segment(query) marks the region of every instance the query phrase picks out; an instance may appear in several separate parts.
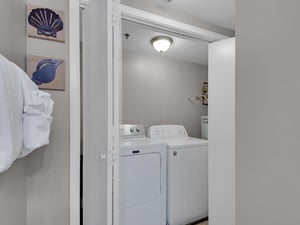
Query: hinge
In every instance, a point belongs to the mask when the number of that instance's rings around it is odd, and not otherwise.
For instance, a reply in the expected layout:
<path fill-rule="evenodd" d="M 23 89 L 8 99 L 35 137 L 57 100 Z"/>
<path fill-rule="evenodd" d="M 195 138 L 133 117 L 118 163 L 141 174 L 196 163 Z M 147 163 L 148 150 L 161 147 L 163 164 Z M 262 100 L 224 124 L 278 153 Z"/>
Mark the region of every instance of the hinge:
<path fill-rule="evenodd" d="M 113 8 L 112 11 L 112 12 L 111 16 L 112 14 L 111 22 L 112 20 L 112 25 L 114 25 L 118 23 L 119 19 L 119 14 L 117 9 Z"/>
<path fill-rule="evenodd" d="M 115 145 L 115 135 L 113 135 L 112 138 L 111 154 L 112 160 L 111 159 L 112 163 L 113 165 L 116 160 Z"/>
<path fill-rule="evenodd" d="M 117 138 L 116 137 L 114 134 L 112 137 L 111 155 L 111 158 L 112 156 L 111 160 L 113 164 L 118 160 L 119 154 L 116 150 L 117 146 L 116 145 L 116 141 L 119 141 L 115 139 Z"/>
<path fill-rule="evenodd" d="M 118 158 L 117 153 L 116 155 L 114 148 L 113 150 L 112 157 L 112 161 L 114 165 L 115 161 L 117 161 L 117 156 Z"/>

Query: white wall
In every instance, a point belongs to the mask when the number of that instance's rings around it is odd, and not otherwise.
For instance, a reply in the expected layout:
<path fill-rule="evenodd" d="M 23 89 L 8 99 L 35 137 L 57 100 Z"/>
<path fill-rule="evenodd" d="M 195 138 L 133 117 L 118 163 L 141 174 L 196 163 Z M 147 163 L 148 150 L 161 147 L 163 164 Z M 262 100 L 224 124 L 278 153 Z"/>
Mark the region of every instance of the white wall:
<path fill-rule="evenodd" d="M 280 224 L 291 225 L 300 224 L 300 181 L 299 177 L 300 165 L 300 135 L 299 131 L 300 123 L 300 109 L 299 100 L 300 92 L 299 59 L 300 47 L 299 43 L 300 37 L 299 15 L 300 1 L 290 0 L 237 0 L 237 90 L 236 94 L 237 130 L 237 224 L 247 225 L 254 224 L 269 225 Z"/>
<path fill-rule="evenodd" d="M 181 124 L 185 126 L 190 136 L 200 137 L 200 133 L 201 115 L 207 115 L 207 109 L 204 110 L 200 102 L 194 106 L 188 101 L 188 97 L 201 95 L 202 82 L 207 81 L 208 75 L 207 66 L 171 59 L 167 57 L 135 52 L 123 51 L 123 123 L 134 124 L 144 124 L 147 129 L 150 125 L 167 124 Z M 200 113 L 197 109 L 202 111 Z"/>
<path fill-rule="evenodd" d="M 225 40 L 214 43 L 209 46 L 209 129 L 208 127 L 209 137 L 208 155 L 209 161 L 209 225 L 235 225 L 235 38 Z M 245 223 L 236 223 L 239 225 Z"/>

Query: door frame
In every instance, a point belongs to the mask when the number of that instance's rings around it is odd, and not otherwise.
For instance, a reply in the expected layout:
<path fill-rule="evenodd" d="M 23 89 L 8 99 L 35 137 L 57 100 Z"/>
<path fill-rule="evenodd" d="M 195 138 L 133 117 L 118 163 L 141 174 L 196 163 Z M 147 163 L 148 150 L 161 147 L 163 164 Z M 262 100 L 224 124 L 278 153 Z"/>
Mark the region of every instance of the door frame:
<path fill-rule="evenodd" d="M 175 20 L 161 16 L 142 10 L 120 4 L 118 0 L 117 0 L 114 5 L 111 12 L 113 28 L 112 37 L 113 42 L 111 51 L 112 55 L 112 77 L 109 97 L 108 101 L 113 110 L 111 111 L 112 121 L 111 126 L 108 131 L 111 137 L 112 143 L 110 150 L 112 155 L 108 158 L 112 160 L 114 169 L 112 170 L 114 171 L 108 179 L 113 181 L 113 184 L 107 194 L 114 193 L 107 197 L 113 201 L 110 205 L 108 202 L 108 211 L 110 211 L 113 218 L 113 222 L 107 225 L 119 225 L 119 175 L 118 171 L 119 167 L 119 135 L 120 115 L 122 111 L 121 93 L 122 71 L 122 19 L 148 26 L 158 29 L 166 31 L 173 34 L 182 35 L 189 39 L 196 39 L 212 43 L 213 42 L 226 39 L 231 37 L 225 35 Z"/>

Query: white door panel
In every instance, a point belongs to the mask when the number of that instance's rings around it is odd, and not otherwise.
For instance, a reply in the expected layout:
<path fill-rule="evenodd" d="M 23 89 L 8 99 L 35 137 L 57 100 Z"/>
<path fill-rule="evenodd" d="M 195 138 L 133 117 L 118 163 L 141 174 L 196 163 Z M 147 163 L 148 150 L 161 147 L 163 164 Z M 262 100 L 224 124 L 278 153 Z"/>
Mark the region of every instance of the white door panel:
<path fill-rule="evenodd" d="M 209 122 L 208 126 L 209 140 L 209 200 L 209 225 L 235 225 L 235 78 L 235 38 L 225 40 L 210 44 L 209 49 Z"/>

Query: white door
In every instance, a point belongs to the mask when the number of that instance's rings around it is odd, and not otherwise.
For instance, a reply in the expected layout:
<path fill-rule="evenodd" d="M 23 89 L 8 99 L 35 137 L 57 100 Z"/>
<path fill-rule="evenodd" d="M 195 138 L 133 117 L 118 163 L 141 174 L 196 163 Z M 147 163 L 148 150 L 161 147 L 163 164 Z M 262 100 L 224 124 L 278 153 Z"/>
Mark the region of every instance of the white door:
<path fill-rule="evenodd" d="M 209 84 L 209 111 L 208 115 L 209 119 L 208 131 L 209 137 L 208 160 L 209 174 L 209 225 L 235 225 L 235 38 L 224 40 L 209 45 L 209 72 L 208 76 Z"/>
<path fill-rule="evenodd" d="M 102 0 L 100 1 L 91 1 L 83 12 L 82 30 L 83 52 L 83 135 L 83 225 L 113 225 L 113 219 L 112 211 L 113 205 L 112 181 L 113 165 L 114 158 L 113 153 L 113 138 L 114 131 L 112 127 L 116 123 L 118 126 L 118 121 L 114 120 L 113 111 L 113 102 L 112 98 L 113 94 L 113 37 L 113 18 L 112 16 L 113 0 Z"/>

